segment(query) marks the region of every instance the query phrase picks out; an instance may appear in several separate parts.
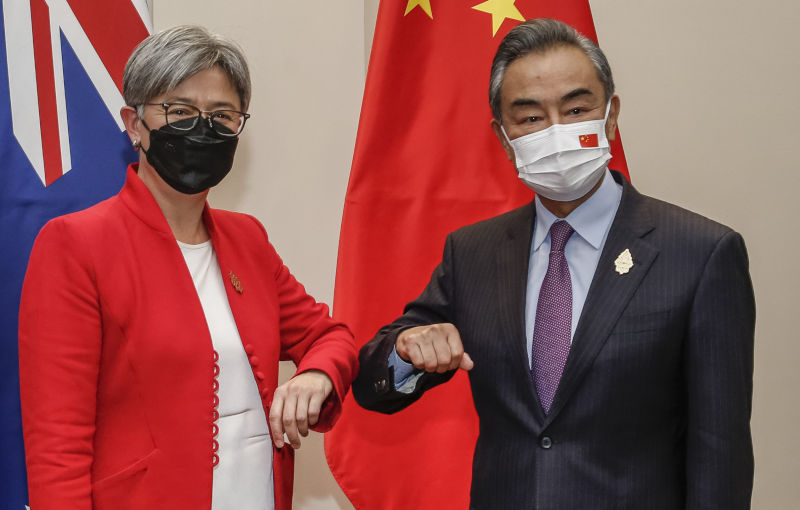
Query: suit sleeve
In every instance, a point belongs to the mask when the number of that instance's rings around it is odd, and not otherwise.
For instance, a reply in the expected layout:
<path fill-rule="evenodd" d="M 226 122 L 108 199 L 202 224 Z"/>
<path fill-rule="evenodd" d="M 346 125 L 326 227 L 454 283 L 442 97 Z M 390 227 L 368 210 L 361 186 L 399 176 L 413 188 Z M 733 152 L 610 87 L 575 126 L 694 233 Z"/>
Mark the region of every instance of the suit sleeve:
<path fill-rule="evenodd" d="M 81 256 L 82 243 L 71 234 L 64 221 L 57 219 L 47 224 L 40 233 L 34 245 L 23 287 L 20 312 L 19 348 L 21 405 L 31 508 L 55 508 L 69 510 L 92 510 L 90 469 L 92 464 L 96 406 L 96 398 L 102 331 L 98 299 L 92 270 L 87 257 Z"/>
<path fill-rule="evenodd" d="M 331 318 L 328 306 L 315 300 L 293 276 L 270 244 L 271 257 L 275 262 L 275 270 L 274 277 L 278 294 L 281 347 L 281 360 L 292 360 L 298 368 L 295 375 L 311 370 L 319 370 L 327 374 L 333 383 L 334 389 L 332 393 L 323 404 L 319 420 L 312 430 L 324 433 L 331 428 L 341 413 L 342 403 L 358 370 L 357 352 L 353 335 L 347 326 Z M 266 233 L 259 222 L 253 219 L 257 223 L 266 239 Z"/>
<path fill-rule="evenodd" d="M 410 393 L 396 391 L 393 369 L 389 364 L 389 357 L 393 350 L 398 336 L 401 332 L 412 327 L 440 323 L 456 323 L 454 311 L 453 272 L 454 242 L 451 234 L 447 238 L 441 263 L 435 269 L 428 284 L 419 297 L 407 305 L 402 316 L 379 330 L 373 339 L 362 347 L 359 354 L 360 371 L 353 385 L 353 394 L 358 404 L 367 409 L 389 414 L 402 410 L 420 398 L 425 391 L 452 378 L 456 371 L 450 371 L 443 374 L 433 373 L 423 373 Z"/>
<path fill-rule="evenodd" d="M 708 260 L 694 297 L 686 347 L 687 429 L 686 461 L 687 509 L 750 509 L 754 463 L 750 428 L 755 316 L 755 306 L 746 250 L 741 236 L 733 231 L 721 238 Z"/>

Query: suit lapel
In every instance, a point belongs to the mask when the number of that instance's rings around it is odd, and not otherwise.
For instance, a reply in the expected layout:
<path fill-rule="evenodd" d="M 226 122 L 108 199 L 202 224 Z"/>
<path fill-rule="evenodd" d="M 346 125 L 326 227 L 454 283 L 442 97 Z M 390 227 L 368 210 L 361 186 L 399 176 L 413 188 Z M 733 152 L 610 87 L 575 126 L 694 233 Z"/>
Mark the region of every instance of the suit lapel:
<path fill-rule="evenodd" d="M 520 210 L 508 225 L 503 243 L 498 247 L 496 256 L 498 276 L 497 281 L 497 291 L 499 312 L 501 316 L 501 327 L 503 331 L 501 338 L 508 339 L 513 344 L 508 347 L 514 351 L 513 357 L 516 361 L 512 369 L 517 373 L 517 377 L 531 380 L 530 370 L 526 349 L 525 308 L 528 268 L 535 212 L 535 206 L 531 203 Z M 531 404 L 539 424 L 544 421 L 544 414 L 537 394 L 531 381 L 530 388 Z"/>
<path fill-rule="evenodd" d="M 581 314 L 561 380 L 544 426 L 553 421 L 577 388 L 610 335 L 613 328 L 658 254 L 658 250 L 641 237 L 653 229 L 647 209 L 642 206 L 641 196 L 626 180 L 623 184 L 623 197 L 606 241 Z M 619 274 L 615 268 L 615 261 L 626 248 L 630 251 L 634 263 L 627 274 Z"/>

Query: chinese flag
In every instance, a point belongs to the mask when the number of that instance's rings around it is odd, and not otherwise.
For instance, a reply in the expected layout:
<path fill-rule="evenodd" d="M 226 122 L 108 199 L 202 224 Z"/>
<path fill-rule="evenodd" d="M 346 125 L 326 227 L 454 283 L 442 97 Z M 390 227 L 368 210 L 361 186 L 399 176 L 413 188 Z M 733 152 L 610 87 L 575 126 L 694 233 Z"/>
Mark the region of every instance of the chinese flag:
<path fill-rule="evenodd" d="M 502 37 L 521 20 L 537 17 L 550 17 L 564 20 L 592 39 L 596 37 L 588 0 L 381 0 L 341 229 L 334 307 L 334 316 L 349 323 L 362 345 L 382 326 L 402 314 L 403 305 L 420 294 L 440 258 L 447 233 L 459 227 L 501 213 L 532 200 L 532 193 L 518 178 L 491 129 L 487 89 L 492 58 Z M 349 395 L 340 422 L 326 437 L 326 454 L 334 476 L 357 510 L 464 509 L 468 507 L 473 451 L 479 428 L 466 373 L 459 373 L 449 382 L 430 391 L 409 408 L 390 416 L 362 410 Z M 620 145 L 616 145 L 611 167 L 627 172 Z"/>
<path fill-rule="evenodd" d="M 589 134 L 585 135 L 580 135 L 579 140 L 581 147 L 587 148 L 598 147 L 599 142 L 597 134 Z"/>

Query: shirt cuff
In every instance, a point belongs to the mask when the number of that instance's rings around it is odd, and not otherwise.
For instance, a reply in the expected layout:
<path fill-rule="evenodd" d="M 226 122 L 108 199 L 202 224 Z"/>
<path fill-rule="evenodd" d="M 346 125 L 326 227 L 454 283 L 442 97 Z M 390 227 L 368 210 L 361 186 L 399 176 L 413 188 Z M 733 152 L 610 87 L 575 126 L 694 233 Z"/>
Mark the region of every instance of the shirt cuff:
<path fill-rule="evenodd" d="M 393 369 L 394 375 L 394 389 L 399 392 L 408 394 L 413 392 L 416 386 L 417 380 L 422 376 L 423 372 L 418 370 L 411 364 L 400 358 L 396 351 L 396 348 L 393 348 L 388 361 L 389 366 Z"/>

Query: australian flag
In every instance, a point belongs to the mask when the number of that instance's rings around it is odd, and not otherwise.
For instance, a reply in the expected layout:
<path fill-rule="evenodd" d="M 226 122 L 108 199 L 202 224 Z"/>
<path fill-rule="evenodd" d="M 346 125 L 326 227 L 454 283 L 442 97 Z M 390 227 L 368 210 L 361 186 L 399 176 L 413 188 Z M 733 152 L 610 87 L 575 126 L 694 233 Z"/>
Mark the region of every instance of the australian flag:
<path fill-rule="evenodd" d="M 33 242 L 40 228 L 51 218 L 88 207 L 118 192 L 123 183 L 127 164 L 136 159 L 118 113 L 124 103 L 121 94 L 123 68 L 133 49 L 152 29 L 148 0 L 0 0 L 0 196 L 0 379 L 0 435 L 4 450 L 0 458 L 0 509 L 23 510 L 28 502 L 20 414 L 18 371 L 18 312 L 21 288 Z"/>

